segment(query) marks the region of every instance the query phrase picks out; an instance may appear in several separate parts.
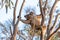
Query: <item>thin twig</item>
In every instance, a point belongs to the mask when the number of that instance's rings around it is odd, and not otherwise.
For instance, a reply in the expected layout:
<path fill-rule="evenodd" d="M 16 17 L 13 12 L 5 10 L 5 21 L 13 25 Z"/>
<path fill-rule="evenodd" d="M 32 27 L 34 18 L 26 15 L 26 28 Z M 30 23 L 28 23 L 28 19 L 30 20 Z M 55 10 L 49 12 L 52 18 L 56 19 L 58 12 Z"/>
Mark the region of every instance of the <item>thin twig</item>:
<path fill-rule="evenodd" d="M 55 21 L 53 25 L 50 29 L 50 33 L 52 31 L 56 24 L 59 14 L 60 15 L 59 13 L 56 17 Z"/>
<path fill-rule="evenodd" d="M 46 0 L 45 5 L 43 11 L 44 9 L 44 14 L 45 12 L 48 0 Z"/>
<path fill-rule="evenodd" d="M 50 12 L 50 16 L 47 27 L 47 36 L 48 34 L 47 38 L 49 36 L 50 32 L 49 28 L 51 24 L 53 13 L 53 11 L 56 5 L 57 1 L 55 1 L 52 7 Z"/>
<path fill-rule="evenodd" d="M 55 1 L 52 7 L 50 12 L 50 16 L 48 24 L 47 28 L 48 26 L 49 28 L 52 20 L 53 12 L 53 11 L 56 5 L 57 1 Z"/>
<path fill-rule="evenodd" d="M 10 25 L 10 31 L 12 37 L 12 30 Z"/>
<path fill-rule="evenodd" d="M 46 39 L 49 40 L 60 28 L 60 24 L 59 22 L 59 26 L 50 36 Z"/>

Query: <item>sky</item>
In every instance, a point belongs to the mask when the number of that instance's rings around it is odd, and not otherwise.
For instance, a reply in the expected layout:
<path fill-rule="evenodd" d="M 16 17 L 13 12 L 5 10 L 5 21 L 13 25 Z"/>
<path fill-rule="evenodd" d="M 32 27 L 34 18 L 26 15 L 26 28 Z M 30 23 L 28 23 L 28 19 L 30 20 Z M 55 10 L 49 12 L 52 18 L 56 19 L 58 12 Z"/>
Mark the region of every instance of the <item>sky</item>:
<path fill-rule="evenodd" d="M 13 19 L 13 8 L 12 9 L 8 9 L 8 13 L 6 13 L 5 7 L 4 7 L 0 9 L 0 20 L 1 18 L 0 22 L 2 23 L 6 23 L 4 22 L 10 20 L 8 19 Z M 39 13 L 39 9 L 37 9 L 39 7 L 35 6 L 38 4 L 38 0 L 26 0 L 22 11 L 22 19 L 26 19 L 24 17 L 25 14 L 26 16 L 26 12 L 25 11 L 27 7 L 31 7 L 32 9 L 32 7 L 36 9 L 37 11 L 35 11 Z M 24 0 L 19 0 L 18 3 L 18 5 L 16 11 L 16 15 L 18 16 L 21 5 L 23 1 Z M 13 0 L 14 4 L 15 4 L 16 0 Z M 20 22 L 19 24 L 21 24 L 19 26 L 24 24 Z M 14 7 L 14 5 L 12 6 L 13 7 Z M 0 1 L 1 1 L 2 0 L 0 0 Z M 1 7 L 1 6 L 0 5 L 0 7 Z"/>
<path fill-rule="evenodd" d="M 39 7 L 37 7 L 38 1 L 40 0 L 26 0 L 22 11 L 22 17 L 21 15 L 22 19 L 26 19 L 24 17 L 25 14 L 26 16 L 26 11 L 25 13 L 26 8 L 30 8 L 28 7 L 35 9 L 36 14 L 39 13 L 37 14 L 41 13 L 39 11 Z M 5 7 L 4 7 L 0 9 L 0 22 L 4 24 L 5 22 L 11 19 L 13 19 L 13 8 L 12 9 L 8 9 L 8 13 L 6 13 L 5 8 Z M 17 17 L 19 13 L 19 10 L 23 1 L 24 0 L 19 0 L 18 3 L 17 9 L 16 12 Z M 58 9 L 57 7 L 55 10 L 60 9 L 60 5 L 59 7 L 60 3 L 59 1 L 57 4 Z M 19 26 L 26 25 L 24 23 L 20 22 L 19 21 Z M 52 6 L 54 2 L 54 0 L 51 0 L 50 4 L 50 6 Z M 12 0 L 14 3 L 15 4 L 16 0 Z M 23 27 L 19 28 L 22 29 L 22 28 Z M 13 7 L 14 7 L 14 5 L 12 6 Z M 1 0 L 0 1 L 1 3 Z M 0 5 L 0 7 L 1 7 L 1 6 Z M 53 12 L 56 13 L 54 15 L 57 13 Z M 60 21 L 60 20 L 59 19 L 59 21 Z M 50 0 L 49 0 L 49 1 L 50 1 Z"/>

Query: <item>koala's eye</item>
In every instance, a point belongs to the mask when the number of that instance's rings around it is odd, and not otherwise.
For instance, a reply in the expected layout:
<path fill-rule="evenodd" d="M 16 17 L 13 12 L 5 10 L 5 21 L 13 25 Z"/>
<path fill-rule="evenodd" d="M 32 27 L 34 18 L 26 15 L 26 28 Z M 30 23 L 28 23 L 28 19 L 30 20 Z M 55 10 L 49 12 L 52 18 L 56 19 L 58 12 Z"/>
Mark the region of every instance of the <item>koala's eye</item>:
<path fill-rule="evenodd" d="M 26 17 L 25 15 L 24 17 Z"/>
<path fill-rule="evenodd" d="M 27 17 L 27 15 L 23 16 L 26 17 Z"/>

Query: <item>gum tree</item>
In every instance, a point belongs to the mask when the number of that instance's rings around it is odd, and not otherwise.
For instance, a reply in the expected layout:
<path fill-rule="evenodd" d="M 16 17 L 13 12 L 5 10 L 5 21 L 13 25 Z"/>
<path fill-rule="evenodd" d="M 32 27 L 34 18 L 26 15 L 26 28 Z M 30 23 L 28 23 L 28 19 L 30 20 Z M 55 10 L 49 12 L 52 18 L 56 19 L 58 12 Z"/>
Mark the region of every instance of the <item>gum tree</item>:
<path fill-rule="evenodd" d="M 39 8 L 40 8 L 41 19 L 42 18 L 41 25 L 39 26 L 40 27 L 40 31 L 42 32 L 40 33 L 40 40 L 50 40 L 51 37 L 60 29 L 60 24 L 59 27 L 56 30 L 54 30 L 54 32 L 50 32 L 53 31 L 54 26 L 55 27 L 58 17 L 60 15 L 60 13 L 58 14 L 57 15 L 55 19 L 54 24 L 51 26 L 52 20 L 53 18 L 52 17 L 53 17 L 53 12 L 55 8 L 57 3 L 58 3 L 59 0 L 55 0 L 55 2 L 54 3 L 53 6 L 49 9 L 49 6 L 48 6 L 48 0 L 46 0 L 43 2 L 43 0 L 39 0 Z M 22 10 L 24 6 L 25 0 L 23 0 L 23 2 L 19 11 L 19 14 L 17 18 L 18 18 L 16 22 L 16 15 L 17 13 L 16 13 L 16 9 L 18 4 L 18 0 L 16 0 L 15 7 L 14 7 L 14 11 L 13 11 L 13 22 L 12 25 L 13 25 L 13 31 L 11 32 L 11 37 L 10 40 L 16 40 L 16 36 L 19 31 L 18 31 L 18 24 L 19 24 L 19 21 L 22 21 L 24 23 L 28 22 L 28 21 L 24 22 L 21 20 L 21 13 L 22 13 Z M 46 26 L 46 34 L 45 35 L 48 35 L 46 36 L 46 39 L 44 39 L 43 29 L 44 30 L 43 27 L 45 21 L 45 17 L 48 14 L 49 17 L 49 20 L 48 20 L 48 25 Z M 3 3 L 4 3 L 4 1 L 5 1 L 6 4 L 5 4 L 5 7 L 6 7 L 6 12 L 7 12 L 9 6 L 10 7 L 10 1 L 13 4 L 11 0 L 8 1 L 8 0 L 2 0 L 2 7 L 3 7 Z M 32 16 L 34 16 L 33 14 Z M 47 11 L 48 8 L 48 11 Z M 7 3 L 9 3 L 7 4 Z M 33 21 L 35 21 L 33 20 Z M 35 27 L 34 28 L 35 29 Z M 10 30 L 12 30 L 10 29 Z M 31 30 L 33 30 L 31 29 Z M 48 12 L 49 11 L 49 12 Z M 37 16 L 37 15 L 36 15 Z M 31 39 L 30 39 L 31 40 Z"/>

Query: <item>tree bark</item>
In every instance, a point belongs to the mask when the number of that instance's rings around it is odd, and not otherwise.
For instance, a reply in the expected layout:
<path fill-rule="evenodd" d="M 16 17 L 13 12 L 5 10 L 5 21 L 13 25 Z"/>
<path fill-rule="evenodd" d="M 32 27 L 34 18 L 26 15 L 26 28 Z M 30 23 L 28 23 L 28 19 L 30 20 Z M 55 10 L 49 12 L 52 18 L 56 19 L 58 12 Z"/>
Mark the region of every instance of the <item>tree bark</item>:
<path fill-rule="evenodd" d="M 16 36 L 18 29 L 18 24 L 14 26 L 13 35 L 10 36 L 12 36 L 10 40 L 16 40 Z"/>
<path fill-rule="evenodd" d="M 17 28 L 18 24 L 15 23 L 16 19 L 16 9 L 18 2 L 18 0 L 16 0 L 16 1 L 13 14 L 13 34 L 11 35 L 11 39 L 9 40 L 16 40 Z"/>
<path fill-rule="evenodd" d="M 41 29 L 41 31 L 40 40 L 44 40 L 43 29 Z"/>
<path fill-rule="evenodd" d="M 20 20 L 21 12 L 24 5 L 25 0 L 23 0 L 23 2 L 20 9 L 19 13 L 19 17 L 16 23 L 15 24 L 16 16 L 16 9 L 18 2 L 18 0 L 16 0 L 16 3 L 14 8 L 13 19 L 13 34 L 10 40 L 16 40 L 16 35 L 18 31 L 18 24 Z"/>

